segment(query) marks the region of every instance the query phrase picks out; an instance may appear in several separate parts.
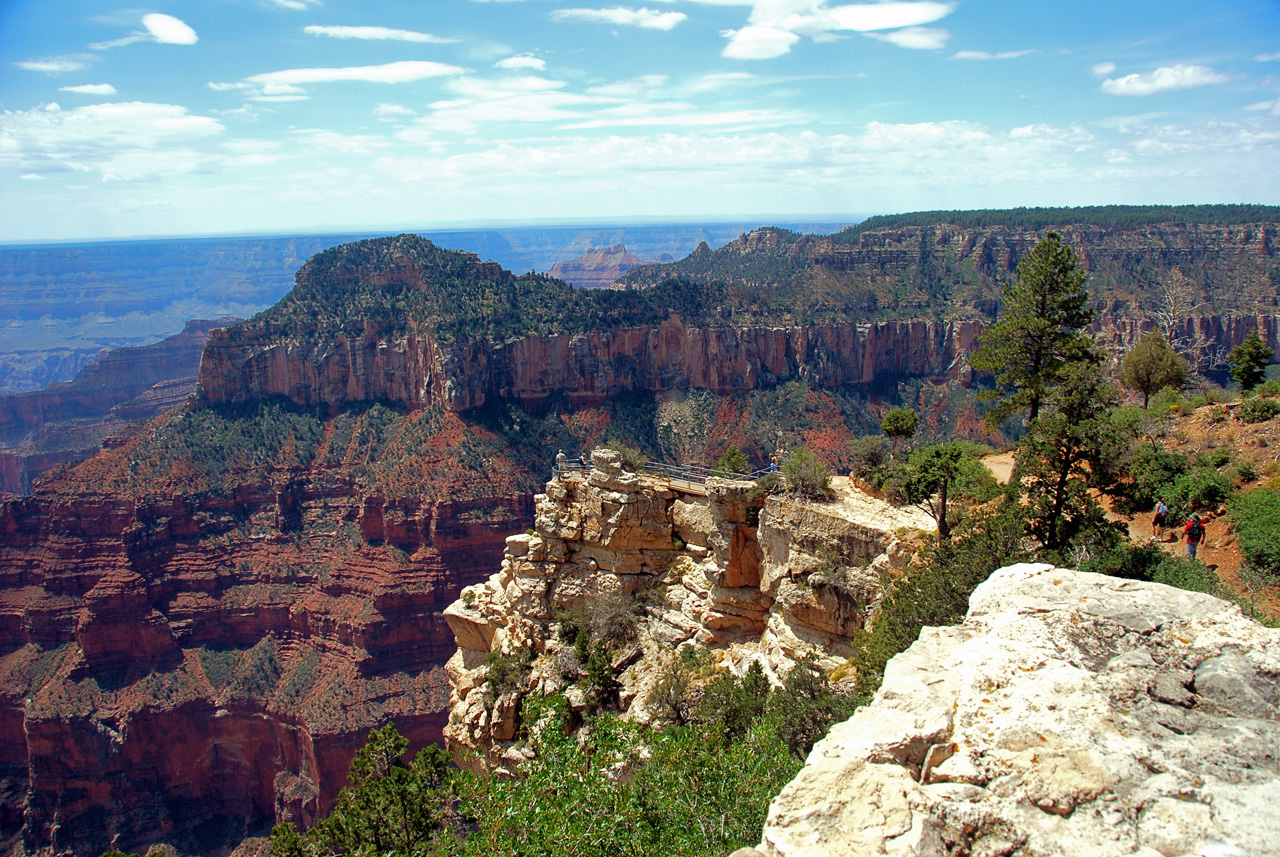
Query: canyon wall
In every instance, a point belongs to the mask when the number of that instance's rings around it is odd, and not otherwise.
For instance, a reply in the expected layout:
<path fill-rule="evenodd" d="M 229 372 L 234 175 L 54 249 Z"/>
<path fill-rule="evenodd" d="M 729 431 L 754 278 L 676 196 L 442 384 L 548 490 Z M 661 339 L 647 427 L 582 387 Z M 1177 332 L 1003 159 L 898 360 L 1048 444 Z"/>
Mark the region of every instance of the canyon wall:
<path fill-rule="evenodd" d="M 308 406 L 385 399 L 417 407 L 436 407 L 463 413 L 498 398 L 512 398 L 532 406 L 559 392 L 576 405 L 594 405 L 625 391 L 707 389 L 722 394 L 766 388 L 800 377 L 816 388 L 865 385 L 901 376 L 922 376 L 969 381 L 973 375 L 966 362 L 983 327 L 980 322 L 895 321 L 770 328 L 693 327 L 676 317 L 658 325 L 554 336 L 524 336 L 497 343 L 471 341 L 442 345 L 428 334 L 392 339 L 369 335 L 320 343 L 243 340 L 214 330 L 202 357 L 199 392 L 209 403 L 236 403 L 279 394 Z M 1180 334 L 1200 341 L 1220 359 L 1255 329 L 1280 352 L 1280 313 L 1186 318 L 1179 327 Z M 1154 322 L 1105 315 L 1093 325 L 1101 341 L 1119 351 L 1131 346 Z"/>
<path fill-rule="evenodd" d="M 961 357 L 973 348 L 977 322 L 945 323 L 923 321 L 828 325 L 811 328 L 697 328 L 673 318 L 659 325 L 555 336 L 524 336 L 499 343 L 465 342 L 443 345 L 427 334 L 390 340 L 370 335 L 321 343 L 242 340 L 214 330 L 202 357 L 199 390 L 209 403 L 233 403 L 279 393 L 307 406 L 386 398 L 416 407 L 440 407 L 457 413 L 477 408 L 494 398 L 507 397 L 533 404 L 561 391 L 575 404 L 593 405 L 630 390 L 663 391 L 700 388 L 726 393 L 758 389 L 803 376 L 816 388 L 866 383 L 891 375 L 964 376 L 967 369 Z"/>
<path fill-rule="evenodd" d="M 46 491 L 0 504 L 0 839 L 32 853 L 46 849 L 89 857 L 113 848 L 135 852 L 165 842 L 188 854 L 216 851 L 285 820 L 308 825 L 331 807 L 353 755 L 373 727 L 393 720 L 415 747 L 442 740 L 449 691 L 443 665 L 455 648 L 441 613 L 465 583 L 481 579 L 499 564 L 505 535 L 526 526 L 532 511 L 528 494 L 435 500 L 392 497 L 357 489 L 341 469 L 317 472 L 277 473 L 273 480 L 240 483 L 226 493 L 119 495 Z M 129 442 L 102 457 L 127 455 Z"/>

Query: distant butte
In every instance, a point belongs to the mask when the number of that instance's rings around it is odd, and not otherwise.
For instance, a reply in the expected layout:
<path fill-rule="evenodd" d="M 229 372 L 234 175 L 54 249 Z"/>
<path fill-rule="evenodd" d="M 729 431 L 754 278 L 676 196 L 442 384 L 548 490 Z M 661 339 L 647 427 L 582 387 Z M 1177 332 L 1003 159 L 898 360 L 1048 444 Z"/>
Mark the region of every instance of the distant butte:
<path fill-rule="evenodd" d="M 628 251 L 622 243 L 604 248 L 592 248 L 577 258 L 566 262 L 557 262 L 548 272 L 550 276 L 563 280 L 580 289 L 608 288 L 620 277 L 628 271 L 646 264 L 643 260 Z"/>

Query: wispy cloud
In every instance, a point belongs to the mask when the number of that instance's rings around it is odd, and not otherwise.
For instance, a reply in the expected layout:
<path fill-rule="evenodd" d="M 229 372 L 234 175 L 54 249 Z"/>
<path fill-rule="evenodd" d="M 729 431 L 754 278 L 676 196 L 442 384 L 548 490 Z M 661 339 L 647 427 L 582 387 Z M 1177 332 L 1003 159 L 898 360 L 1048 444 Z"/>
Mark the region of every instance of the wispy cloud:
<path fill-rule="evenodd" d="M 1089 66 L 1090 72 L 1095 78 L 1102 79 L 1107 77 L 1117 69 L 1116 63 L 1110 61 L 1106 61 Z"/>
<path fill-rule="evenodd" d="M 16 61 L 12 64 L 25 70 L 54 74 L 62 74 L 81 70 L 87 67 L 88 63 L 97 58 L 90 56 L 56 56 L 30 60 Z"/>
<path fill-rule="evenodd" d="M 349 81 L 390 84 L 409 83 L 425 79 L 466 74 L 466 69 L 457 66 L 429 61 L 399 61 L 375 66 L 299 68 L 255 74 L 236 82 L 209 82 L 210 89 L 221 92 L 240 91 L 252 100 L 267 101 L 291 101 L 302 100 L 308 97 L 303 86 L 309 84 Z"/>
<path fill-rule="evenodd" d="M 1270 53 L 1261 54 L 1255 57 L 1255 60 L 1261 62 L 1280 61 L 1280 52 L 1276 52 Z"/>
<path fill-rule="evenodd" d="M 682 12 L 660 12 L 643 7 L 638 9 L 623 7 L 612 7 L 599 9 L 575 8 L 555 10 L 551 14 L 551 20 L 559 22 L 574 22 L 607 24 L 617 26 L 629 26 L 647 29 L 669 31 L 688 17 Z"/>
<path fill-rule="evenodd" d="M 945 47 L 946 43 L 950 37 L 950 33 L 946 29 L 923 27 L 908 27 L 885 33 L 866 33 L 870 37 L 891 43 L 903 48 L 923 50 L 939 50 Z"/>
<path fill-rule="evenodd" d="M 952 59 L 965 60 L 1001 60 L 1018 58 L 1035 52 L 1030 49 L 1025 50 L 1007 51 L 994 53 L 983 51 L 966 50 L 960 51 L 953 55 Z"/>
<path fill-rule="evenodd" d="M 394 119 L 404 117 L 417 115 L 416 111 L 398 104 L 380 103 L 373 110 L 373 115 L 382 119 Z"/>
<path fill-rule="evenodd" d="M 73 86 L 68 86 L 60 87 L 60 91 L 92 95 L 114 95 L 118 91 L 110 84 L 88 84 Z"/>
<path fill-rule="evenodd" d="M 315 5 L 319 5 L 319 0 L 269 0 L 269 2 L 278 7 L 296 11 L 303 11 Z"/>
<path fill-rule="evenodd" d="M 494 67 L 510 70 L 533 70 L 540 71 L 546 69 L 546 63 L 543 59 L 527 54 L 513 56 L 507 57 L 494 63 Z"/>
<path fill-rule="evenodd" d="M 54 103 L 32 111 L 14 111 L 0 114 L 0 163 L 15 163 L 27 171 L 38 174 L 54 172 L 101 172 L 103 180 L 130 180 L 188 170 L 204 158 L 190 148 L 192 144 L 221 134 L 226 129 L 214 118 L 190 115 L 183 106 L 155 103 L 127 102 L 94 105 L 65 110 Z"/>
<path fill-rule="evenodd" d="M 401 29 L 395 29 L 377 26 L 329 26 L 311 25 L 304 28 L 305 34 L 343 39 L 374 40 L 386 40 L 438 44 L 449 44 L 458 42 L 458 39 L 441 37 L 426 33 Z"/>
<path fill-rule="evenodd" d="M 1104 80 L 1099 90 L 1109 95 L 1135 96 L 1146 96 L 1165 92 L 1183 90 L 1208 85 L 1224 83 L 1232 79 L 1229 75 L 1217 72 L 1207 66 L 1178 64 L 1173 66 L 1161 67 L 1146 73 L 1137 73 L 1118 78 Z"/>
<path fill-rule="evenodd" d="M 768 59 L 786 54 L 803 36 L 818 41 L 830 41 L 835 32 L 844 31 L 877 34 L 884 40 L 902 47 L 921 49 L 940 49 L 951 35 L 947 31 L 922 26 L 939 20 L 955 10 L 953 3 L 930 0 L 851 4 L 830 7 L 826 0 L 747 0 L 752 7 L 747 26 L 721 32 L 729 41 L 721 54 L 726 57 L 741 59 Z M 715 5 L 747 5 L 727 2 Z"/>
<path fill-rule="evenodd" d="M 143 41 L 175 45 L 192 45 L 198 43 L 198 36 L 194 29 L 178 18 L 160 13 L 149 13 L 142 16 L 141 22 L 144 29 L 115 40 L 88 45 L 92 50 L 105 50 Z"/>

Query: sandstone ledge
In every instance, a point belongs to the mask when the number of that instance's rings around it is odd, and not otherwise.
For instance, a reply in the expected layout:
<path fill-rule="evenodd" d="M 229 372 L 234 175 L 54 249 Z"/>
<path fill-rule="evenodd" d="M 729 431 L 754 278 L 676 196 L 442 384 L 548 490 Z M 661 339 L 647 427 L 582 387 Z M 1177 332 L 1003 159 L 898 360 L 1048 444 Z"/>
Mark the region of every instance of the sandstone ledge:
<path fill-rule="evenodd" d="M 953 854 L 1014 855 L 1280 855 L 1280 723 L 1277 716 L 1280 672 L 1280 632 L 1245 619 L 1237 607 L 1203 594 L 1027 563 L 1000 570 L 975 591 L 965 623 L 951 628 L 925 628 L 914 646 L 892 660 L 877 698 L 815 747 L 800 774 L 773 801 L 759 849 L 767 855 Z"/>

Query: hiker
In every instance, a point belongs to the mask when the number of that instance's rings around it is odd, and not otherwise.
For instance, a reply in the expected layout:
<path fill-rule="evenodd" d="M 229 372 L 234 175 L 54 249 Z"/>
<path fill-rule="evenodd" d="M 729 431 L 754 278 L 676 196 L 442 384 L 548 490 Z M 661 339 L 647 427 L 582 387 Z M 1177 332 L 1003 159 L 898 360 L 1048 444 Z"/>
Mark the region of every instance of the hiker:
<path fill-rule="evenodd" d="M 770 456 L 769 465 L 769 472 L 776 472 L 778 469 L 778 456 L 776 452 Z"/>
<path fill-rule="evenodd" d="M 1184 530 L 1184 535 L 1186 542 L 1186 550 L 1188 558 L 1196 558 L 1198 548 L 1205 536 L 1205 530 L 1198 513 L 1193 513 Z"/>
<path fill-rule="evenodd" d="M 1152 521 L 1153 533 L 1152 540 L 1165 541 L 1165 529 L 1169 513 L 1169 509 L 1163 498 L 1159 498 L 1155 508 L 1155 513 Z"/>
<path fill-rule="evenodd" d="M 562 449 L 561 449 L 556 456 L 556 478 L 559 479 L 563 474 L 567 466 L 567 458 Z"/>

